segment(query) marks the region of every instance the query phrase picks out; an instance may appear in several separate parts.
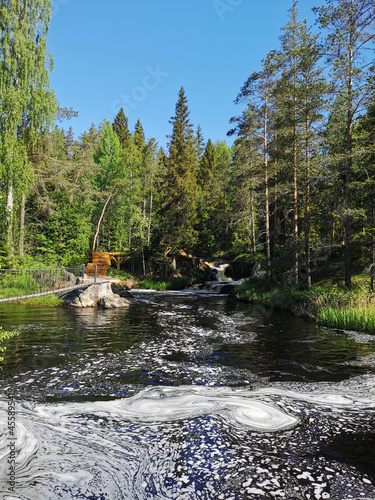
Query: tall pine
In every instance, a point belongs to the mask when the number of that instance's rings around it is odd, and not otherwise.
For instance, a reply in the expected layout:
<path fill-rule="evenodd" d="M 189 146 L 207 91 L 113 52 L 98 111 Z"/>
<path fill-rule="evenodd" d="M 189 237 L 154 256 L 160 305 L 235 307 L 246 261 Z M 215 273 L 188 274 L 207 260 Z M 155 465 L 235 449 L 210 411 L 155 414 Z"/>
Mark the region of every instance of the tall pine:
<path fill-rule="evenodd" d="M 178 100 L 175 107 L 175 114 L 171 119 L 172 133 L 169 139 L 165 173 L 162 183 L 163 199 L 159 214 L 159 226 L 161 230 L 162 243 L 168 247 L 169 251 L 178 249 L 191 250 L 196 240 L 197 235 L 194 227 L 196 222 L 198 194 L 196 176 L 196 162 L 195 143 L 191 124 L 189 120 L 189 113 L 185 90 L 181 88 L 178 95 Z"/>
<path fill-rule="evenodd" d="M 321 26 L 328 31 L 325 46 L 328 56 L 327 61 L 330 65 L 336 93 L 341 99 L 342 109 L 345 115 L 345 133 L 343 139 L 343 146 L 344 154 L 340 162 L 340 167 L 344 180 L 344 193 L 343 214 L 345 229 L 345 286 L 351 290 L 352 246 L 352 222 L 353 216 L 352 193 L 353 169 L 353 136 L 355 119 L 368 97 L 366 84 L 373 68 L 370 64 L 373 59 L 372 49 L 374 38 L 375 4 L 373 0 L 327 0 L 325 5 L 316 9 Z"/>

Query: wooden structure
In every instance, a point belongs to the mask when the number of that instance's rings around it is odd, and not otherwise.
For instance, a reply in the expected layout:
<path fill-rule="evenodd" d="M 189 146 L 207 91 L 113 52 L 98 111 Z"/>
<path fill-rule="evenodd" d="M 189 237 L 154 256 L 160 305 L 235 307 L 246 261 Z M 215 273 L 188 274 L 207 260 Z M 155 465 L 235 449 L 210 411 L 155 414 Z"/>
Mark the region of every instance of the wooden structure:
<path fill-rule="evenodd" d="M 111 264 L 111 258 L 116 264 L 116 266 L 119 270 L 121 262 L 130 254 L 119 252 L 92 252 L 92 262 L 87 264 L 85 271 L 86 275 L 91 277 L 95 276 L 95 265 L 97 266 L 96 268 L 97 276 L 106 276 L 108 268 Z"/>
<path fill-rule="evenodd" d="M 117 269 L 120 269 L 120 265 L 123 261 L 125 258 L 129 256 L 129 253 L 117 252 L 110 252 L 109 255 L 111 259 L 115 261 Z"/>
<path fill-rule="evenodd" d="M 96 269 L 97 276 L 106 276 L 108 268 L 111 264 L 110 255 L 108 252 L 92 252 L 92 262 L 87 264 L 85 271 L 86 276 L 95 276 L 95 266 L 97 266 Z"/>

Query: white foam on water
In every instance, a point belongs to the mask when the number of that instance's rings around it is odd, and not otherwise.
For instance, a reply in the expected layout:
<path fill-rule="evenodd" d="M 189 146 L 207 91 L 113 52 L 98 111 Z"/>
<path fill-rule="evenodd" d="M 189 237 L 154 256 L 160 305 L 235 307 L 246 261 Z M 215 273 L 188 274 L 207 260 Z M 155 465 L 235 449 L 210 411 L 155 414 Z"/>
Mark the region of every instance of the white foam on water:
<path fill-rule="evenodd" d="M 274 432 L 295 426 L 298 422 L 297 418 L 281 411 L 273 405 L 254 399 L 254 395 L 251 391 L 201 386 L 182 386 L 178 387 L 150 387 L 131 397 L 103 403 L 99 402 L 78 404 L 50 405 L 39 405 L 35 408 L 37 413 L 47 419 L 55 418 L 60 419 L 79 412 L 119 418 L 129 421 L 149 423 L 162 422 L 171 422 L 186 419 L 195 418 L 207 415 L 223 417 L 227 423 L 239 425 L 259 431 Z"/>
<path fill-rule="evenodd" d="M 25 500 L 43 500 L 86 498 L 106 498 L 101 494 L 106 491 L 110 500 L 137 499 L 175 499 L 210 498 L 211 494 L 221 498 L 234 498 L 232 489 L 239 489 L 250 498 L 257 498 L 261 490 L 267 498 L 274 493 L 278 498 L 291 480 L 302 496 L 307 478 L 318 478 L 315 482 L 308 479 L 310 493 L 317 498 L 325 498 L 330 481 L 346 480 L 342 473 L 335 474 L 337 463 L 323 462 L 316 473 L 300 459 L 294 466 L 283 452 L 300 439 L 310 439 L 310 447 L 316 437 L 301 432 L 300 419 L 295 416 L 305 406 L 316 408 L 320 406 L 348 410 L 375 407 L 375 376 L 362 376 L 347 383 L 322 383 L 322 389 L 302 383 L 299 388 L 275 386 L 257 390 L 237 389 L 204 386 L 150 387 L 131 397 L 102 402 L 47 404 L 16 403 L 17 494 L 13 498 Z M 1 423 L 0 452 L 0 478 L 6 478 L 7 460 L 7 428 Z M 362 485 L 362 492 L 370 491 L 373 485 L 364 475 L 354 479 L 353 468 L 347 476 L 348 484 Z M 0 398 L 0 422 L 6 422 L 7 400 Z M 0 479 L 0 498 L 12 498 Z M 196 480 L 201 481 L 202 495 L 197 497 Z M 269 456 L 267 450 L 275 450 L 280 444 L 280 454 L 274 451 Z M 340 424 L 347 426 L 344 418 Z"/>
<path fill-rule="evenodd" d="M 358 409 L 375 408 L 375 375 L 363 375 L 358 377 L 338 383 L 329 383 L 319 382 L 319 389 L 313 384 L 297 384 L 301 387 L 297 390 L 275 387 L 262 388 L 255 392 L 261 397 L 267 395 L 283 396 L 292 399 L 313 403 L 317 405 L 333 408 L 349 408 Z"/>

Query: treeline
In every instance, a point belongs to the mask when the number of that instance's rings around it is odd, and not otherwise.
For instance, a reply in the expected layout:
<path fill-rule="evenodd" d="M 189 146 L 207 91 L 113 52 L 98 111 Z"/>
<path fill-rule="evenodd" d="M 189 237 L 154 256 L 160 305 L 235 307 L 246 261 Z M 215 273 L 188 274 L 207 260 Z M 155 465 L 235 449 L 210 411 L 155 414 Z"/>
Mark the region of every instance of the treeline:
<path fill-rule="evenodd" d="M 200 129 L 195 134 L 189 122 L 186 96 L 182 88 L 176 106 L 176 115 L 171 119 L 172 129 L 167 152 L 159 148 L 155 140 L 146 138 L 142 125 L 138 119 L 133 131 L 129 130 L 127 118 L 121 108 L 112 123 L 105 121 L 97 129 L 94 125 L 75 142 L 71 129 L 66 132 L 57 127 L 45 137 L 41 148 L 34 154 L 34 179 L 26 201 L 25 214 L 26 254 L 43 254 L 48 261 L 57 260 L 64 265 L 86 262 L 91 250 L 129 253 L 129 270 L 147 274 L 158 271 L 170 261 L 182 251 L 208 257 L 220 251 L 222 247 L 230 246 L 229 223 L 225 214 L 228 173 L 231 163 L 231 151 L 224 141 L 213 144 L 209 139 L 204 145 Z M 20 239 L 16 227 L 13 240 Z"/>
<path fill-rule="evenodd" d="M 2 36 L 0 115 L 1 139 L 0 160 L 3 215 L 1 219 L 1 267 L 27 264 L 29 256 L 42 256 L 44 261 L 64 265 L 86 262 L 91 250 L 129 253 L 127 264 L 132 272 L 173 274 L 181 256 L 208 258 L 226 256 L 259 268 L 269 284 L 273 280 L 291 280 L 295 286 L 310 285 L 314 270 L 334 253 L 343 251 L 345 256 L 345 283 L 350 289 L 353 263 L 359 268 L 370 267 L 375 261 L 374 172 L 375 95 L 373 62 L 375 6 L 373 0 L 326 0 L 324 6 L 314 9 L 322 34 L 318 34 L 298 17 L 298 1 L 293 2 L 287 23 L 282 29 L 279 48 L 269 52 L 241 88 L 236 101 L 241 107 L 240 115 L 232 119 L 234 143 L 205 141 L 202 130 L 190 123 L 187 98 L 183 88 L 179 92 L 166 149 L 159 148 L 154 138 L 147 138 L 139 119 L 132 131 L 122 108 L 112 120 L 92 127 L 75 140 L 71 129 L 50 128 L 51 118 L 56 116 L 57 100 L 49 88 L 45 39 L 48 32 L 50 1 L 32 0 L 26 10 L 16 2 L 1 6 Z M 14 37 L 22 22 L 35 27 L 34 31 L 23 30 Z M 24 50 L 25 64 L 21 67 L 14 55 Z M 18 46 L 21 35 L 32 43 Z M 75 113 L 60 109 L 59 114 L 66 117 Z M 37 65 L 30 56 L 37 54 Z M 45 16 L 37 16 L 42 8 Z"/>

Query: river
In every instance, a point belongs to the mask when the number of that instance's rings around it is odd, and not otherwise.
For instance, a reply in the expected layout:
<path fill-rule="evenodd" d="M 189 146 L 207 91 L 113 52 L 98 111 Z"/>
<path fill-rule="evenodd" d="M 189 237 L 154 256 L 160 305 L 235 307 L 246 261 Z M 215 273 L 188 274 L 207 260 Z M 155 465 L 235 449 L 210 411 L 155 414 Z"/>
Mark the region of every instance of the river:
<path fill-rule="evenodd" d="M 95 499 L 99 500 L 200 499 L 375 499 L 375 336 L 323 329 L 310 322 L 280 312 L 236 302 L 224 296 L 193 293 L 135 293 L 132 305 L 126 310 L 87 310 L 27 308 L 9 305 L 0 308 L 0 324 L 6 329 L 17 329 L 21 334 L 7 341 L 3 371 L 0 375 L 0 498 L 6 500 Z"/>

